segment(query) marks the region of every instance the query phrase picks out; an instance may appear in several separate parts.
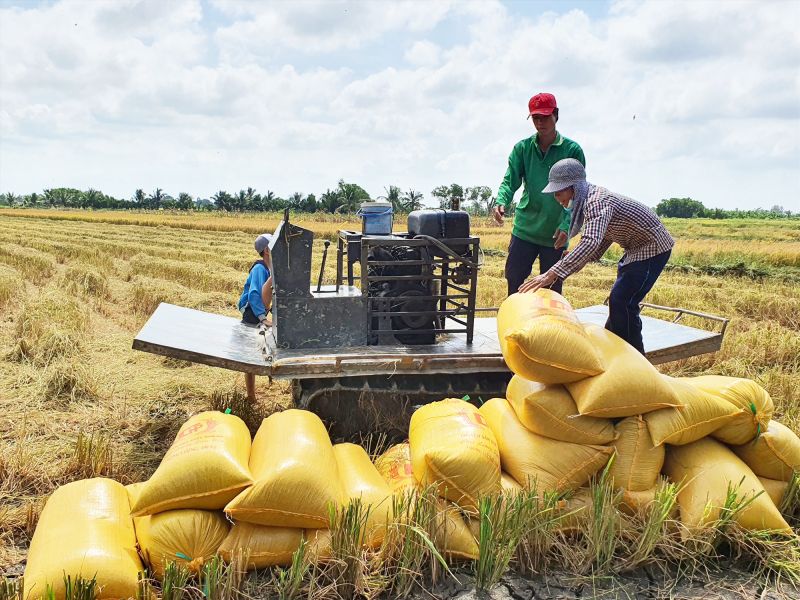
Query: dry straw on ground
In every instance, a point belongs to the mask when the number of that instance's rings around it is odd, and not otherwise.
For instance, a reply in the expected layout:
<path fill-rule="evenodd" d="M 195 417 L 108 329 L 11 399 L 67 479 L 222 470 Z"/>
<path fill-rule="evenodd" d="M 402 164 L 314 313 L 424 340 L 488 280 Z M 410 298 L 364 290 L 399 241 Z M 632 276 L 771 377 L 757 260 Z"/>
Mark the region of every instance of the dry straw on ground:
<path fill-rule="evenodd" d="M 158 302 L 165 301 L 235 316 L 235 300 L 253 258 L 253 234 L 274 229 L 280 215 L 229 216 L 107 212 L 2 210 L 0 218 L 0 430 L 0 571 L 19 568 L 43 499 L 59 485 L 92 473 L 110 473 L 125 484 L 150 476 L 181 423 L 194 411 L 240 405 L 244 377 L 224 370 L 182 364 L 130 350 L 131 340 Z M 666 224 L 678 239 L 672 268 L 663 274 L 648 301 L 729 316 L 731 321 L 722 351 L 662 366 L 661 371 L 674 375 L 711 373 L 754 378 L 770 392 L 776 405 L 776 418 L 796 431 L 800 430 L 800 225 L 794 222 L 672 220 Z M 520 505 L 536 528 L 522 532 L 499 528 L 522 539 L 510 562 L 518 570 L 540 572 L 555 568 L 585 573 L 647 565 L 669 572 L 675 564 L 699 574 L 710 568 L 707 556 L 743 554 L 758 574 L 778 572 L 789 578 L 800 569 L 796 545 L 739 534 L 723 524 L 724 537 L 707 543 L 706 557 L 687 556 L 672 535 L 668 506 L 674 502 L 674 489 L 665 487 L 656 511 L 637 521 L 619 513 L 611 501 L 598 503 L 580 542 L 554 531 L 542 506 Z M 378 564 L 369 556 L 349 565 L 351 581 L 368 590 L 408 589 L 436 573 L 440 581 L 447 576 L 432 554 L 408 557 L 409 570 Z M 475 228 L 486 252 L 479 288 L 479 306 L 497 306 L 506 293 L 503 267 L 510 226 L 501 229 L 481 221 Z M 305 598 L 345 593 L 319 573 L 300 567 L 242 583 L 246 590 L 299 590 Z M 603 302 L 616 273 L 612 264 L 592 265 L 565 283 L 565 295 L 577 307 Z M 247 410 L 251 422 L 290 402 L 289 384 L 258 379 L 259 402 Z M 295 220 L 317 231 L 321 239 L 332 239 L 337 228 L 358 226 L 339 217 L 298 215 Z M 483 564 L 481 577 L 491 582 L 499 565 Z M 335 261 L 328 260 L 325 277 L 331 282 Z M 320 588 L 308 593 L 315 572 Z M 321 243 L 311 269 L 318 272 Z"/>

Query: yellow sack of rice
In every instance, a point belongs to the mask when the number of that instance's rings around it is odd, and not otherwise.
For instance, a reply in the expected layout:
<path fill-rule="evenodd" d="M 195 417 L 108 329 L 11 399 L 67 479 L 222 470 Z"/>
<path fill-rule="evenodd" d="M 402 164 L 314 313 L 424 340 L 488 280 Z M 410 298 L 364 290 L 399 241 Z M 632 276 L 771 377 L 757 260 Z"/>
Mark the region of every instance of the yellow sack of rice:
<path fill-rule="evenodd" d="M 558 519 L 555 525 L 556 530 L 563 533 L 575 533 L 586 531 L 590 522 L 591 515 L 594 505 L 591 490 L 585 487 L 577 490 L 565 499 L 557 502 L 555 515 Z"/>
<path fill-rule="evenodd" d="M 791 533 L 791 529 L 765 491 L 763 486 L 751 469 L 725 445 L 711 438 L 707 437 L 692 443 L 667 448 L 664 471 L 671 481 L 678 483 L 682 486 L 678 494 L 681 522 L 692 529 L 719 520 L 721 508 L 725 506 L 729 486 L 735 491 L 740 501 L 756 497 L 752 502 L 734 516 L 734 520 L 745 530 L 772 530 Z"/>
<path fill-rule="evenodd" d="M 774 404 L 768 392 L 757 383 L 749 379 L 710 375 L 695 377 L 680 379 L 707 393 L 723 399 L 744 410 L 737 417 L 714 431 L 711 436 L 730 445 L 740 445 L 751 441 L 766 430 L 774 412 Z"/>
<path fill-rule="evenodd" d="M 253 482 L 247 465 L 250 452 L 251 440 L 247 427 L 239 417 L 216 411 L 207 411 L 193 416 L 181 427 L 174 441 L 155 472 L 140 490 L 132 511 L 133 516 L 143 516 L 174 509 L 189 508 L 214 510 L 222 508 L 243 489 Z"/>
<path fill-rule="evenodd" d="M 132 508 L 135 504 L 138 498 L 139 494 L 146 484 L 148 482 L 139 482 L 126 485 L 125 487 L 128 494 L 129 501 Z"/>
<path fill-rule="evenodd" d="M 550 491 L 563 491 L 577 488 L 588 481 L 590 477 L 605 466 L 613 452 L 613 448 L 607 446 L 575 444 L 551 439 L 531 432 L 522 425 L 508 402 L 501 398 L 494 398 L 485 403 L 480 410 L 496 437 L 500 452 L 502 468 L 524 487 L 529 488 L 535 484 L 539 492 Z"/>
<path fill-rule="evenodd" d="M 392 517 L 392 491 L 371 461 L 364 447 L 351 443 L 335 444 L 333 448 L 337 464 L 345 502 L 360 500 L 364 515 L 368 513 L 364 528 L 364 544 L 374 548 L 380 546 L 385 537 L 387 525 Z"/>
<path fill-rule="evenodd" d="M 514 494 L 519 493 L 523 489 L 521 485 L 512 477 L 503 470 L 501 473 L 501 491 L 508 494 Z"/>
<path fill-rule="evenodd" d="M 633 514 L 642 513 L 655 499 L 658 488 L 658 484 L 649 489 L 641 491 L 623 490 L 622 495 L 620 509 L 627 514 Z"/>
<path fill-rule="evenodd" d="M 247 569 L 256 569 L 274 566 L 289 566 L 292 562 L 293 554 L 298 550 L 304 537 L 307 543 L 306 554 L 312 563 L 330 558 L 330 531 L 326 529 L 311 529 L 305 530 L 298 528 L 261 526 L 250 523 L 236 522 L 219 548 L 218 554 L 228 563 L 236 558 L 247 559 Z"/>
<path fill-rule="evenodd" d="M 616 451 L 616 456 L 611 466 L 609 474 L 615 487 L 635 492 L 641 492 L 652 489 L 656 484 L 664 462 L 665 450 L 663 445 L 654 446 L 647 425 L 641 415 L 626 418 L 616 424 L 615 429 L 618 436 L 612 445 Z"/>
<path fill-rule="evenodd" d="M 30 544 L 24 576 L 23 597 L 30 600 L 49 597 L 46 589 L 51 586 L 54 599 L 63 600 L 66 596 L 64 581 L 65 574 L 73 578 L 96 579 L 99 598 L 135 598 L 137 594 L 138 573 L 143 567 L 136 550 L 136 540 L 127 491 L 123 485 L 110 479 L 95 478 L 72 482 L 57 489 L 46 502 Z"/>
<path fill-rule="evenodd" d="M 506 363 L 513 372 L 529 380 L 550 384 L 572 382 L 603 372 L 603 361 L 593 346 L 569 303 L 558 293 L 545 289 L 541 289 L 533 293 L 514 293 L 501 303 L 497 317 L 497 324 L 500 346 Z"/>
<path fill-rule="evenodd" d="M 791 429 L 774 420 L 769 423 L 768 429 L 754 441 L 741 445 L 732 447 L 735 453 L 759 476 L 784 481 L 790 481 L 793 470 L 800 470 L 800 439 Z"/>
<path fill-rule="evenodd" d="M 162 580 L 166 563 L 171 562 L 185 566 L 194 574 L 199 574 L 204 563 L 214 557 L 229 531 L 229 524 L 221 511 L 211 511 L 192 509 L 177 509 L 134 519 L 136 534 L 142 556 L 156 578 Z"/>
<path fill-rule="evenodd" d="M 761 477 L 758 477 L 759 481 L 761 482 L 770 498 L 774 502 L 776 506 L 780 507 L 783 501 L 785 495 L 789 487 L 789 482 Z"/>
<path fill-rule="evenodd" d="M 336 460 L 327 430 L 318 416 L 306 410 L 290 409 L 271 415 L 264 419 L 254 439 L 249 464 L 255 483 L 232 500 L 225 508 L 225 512 L 235 520 L 276 527 L 317 528 L 329 528 L 329 505 L 338 506 L 343 499 Z"/>
<path fill-rule="evenodd" d="M 603 358 L 606 368 L 602 374 L 566 385 L 577 407 L 580 414 L 598 417 L 613 418 L 633 416 L 668 407 L 675 407 L 681 404 L 671 387 L 647 359 L 626 342 L 614 334 L 597 325 L 587 324 L 585 329 L 592 344 Z"/>
<path fill-rule="evenodd" d="M 434 544 L 446 558 L 451 559 L 477 560 L 479 556 L 479 549 L 476 537 L 462 514 L 455 505 L 443 500 L 438 500 L 435 527 Z"/>
<path fill-rule="evenodd" d="M 378 471 L 389 486 L 392 492 L 396 494 L 410 490 L 417 489 L 418 485 L 413 472 L 410 454 L 410 448 L 408 443 L 401 443 L 393 446 L 386 450 L 381 456 L 376 459 L 375 464 Z"/>
<path fill-rule="evenodd" d="M 615 438 L 614 426 L 612 420 L 580 415 L 571 396 L 562 384 L 543 384 L 527 380 L 515 374 L 508 384 L 506 396 L 521 423 L 532 432 L 554 439 L 569 442 L 585 444 L 607 444 Z"/>
<path fill-rule="evenodd" d="M 468 510 L 477 510 L 479 497 L 486 494 L 495 494 L 500 492 L 500 458 L 497 443 L 493 434 L 476 408 L 463 400 L 447 399 L 425 405 L 416 410 L 411 417 L 409 436 L 412 467 L 416 480 L 423 486 L 436 485 L 439 495 L 449 499 Z"/>
<path fill-rule="evenodd" d="M 744 410 L 720 397 L 709 394 L 683 380 L 662 375 L 672 388 L 682 404 L 681 408 L 668 408 L 647 413 L 644 417 L 655 445 L 666 443 L 674 445 L 682 445 L 696 441 L 739 418 Z"/>

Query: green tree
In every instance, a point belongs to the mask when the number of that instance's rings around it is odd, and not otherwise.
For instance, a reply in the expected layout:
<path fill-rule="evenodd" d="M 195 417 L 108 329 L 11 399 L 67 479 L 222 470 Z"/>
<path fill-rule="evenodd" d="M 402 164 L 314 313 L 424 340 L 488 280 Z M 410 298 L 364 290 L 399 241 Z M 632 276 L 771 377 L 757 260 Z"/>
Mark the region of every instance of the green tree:
<path fill-rule="evenodd" d="M 194 201 L 191 195 L 185 192 L 181 192 L 178 196 L 176 203 L 176 208 L 183 210 L 189 210 L 194 208 Z"/>
<path fill-rule="evenodd" d="M 341 204 L 341 201 L 339 196 L 337 190 L 328 189 L 320 196 L 319 205 L 322 210 L 329 213 L 335 213 Z"/>
<path fill-rule="evenodd" d="M 147 200 L 146 194 L 144 192 L 142 188 L 136 190 L 133 197 L 133 201 L 138 207 L 143 208 L 146 206 Z"/>
<path fill-rule="evenodd" d="M 461 185 L 455 183 L 448 185 L 443 185 L 438 186 L 430 193 L 439 200 L 439 208 L 446 209 L 455 208 L 459 208 L 464 199 L 464 190 Z"/>
<path fill-rule="evenodd" d="M 655 209 L 656 214 L 663 217 L 692 218 L 702 216 L 707 211 L 701 202 L 688 198 L 670 198 L 668 199 L 662 199 L 658 204 Z"/>
<path fill-rule="evenodd" d="M 487 186 L 475 186 L 466 188 L 465 193 L 465 199 L 467 203 L 466 210 L 472 214 L 479 216 L 487 216 L 491 210 L 495 200 L 492 194 L 492 189 Z"/>
<path fill-rule="evenodd" d="M 147 208 L 157 209 L 161 207 L 162 202 L 166 199 L 162 188 L 156 188 L 147 198 Z"/>
<path fill-rule="evenodd" d="M 409 190 L 404 193 L 403 198 L 404 208 L 407 212 L 411 212 L 415 210 L 419 210 L 422 206 L 423 194 L 420 192 L 414 190 L 413 188 L 409 188 Z"/>
<path fill-rule="evenodd" d="M 212 199 L 217 210 L 230 211 L 234 201 L 233 197 L 226 191 L 221 190 L 212 196 Z"/>
<path fill-rule="evenodd" d="M 397 186 L 391 185 L 387 188 L 384 188 L 387 194 L 379 197 L 380 198 L 389 201 L 391 204 L 394 212 L 402 212 L 406 210 L 406 206 L 401 193 L 401 189 Z"/>
<path fill-rule="evenodd" d="M 97 190 L 90 188 L 81 194 L 80 204 L 80 208 L 98 208 L 102 207 L 105 199 L 104 194 Z"/>
<path fill-rule="evenodd" d="M 13 207 L 17 205 L 22 203 L 22 197 L 18 196 L 12 192 L 8 192 L 0 195 L 0 205 L 7 205 Z"/>
<path fill-rule="evenodd" d="M 274 192 L 269 189 L 261 198 L 261 210 L 266 211 L 274 211 L 278 210 L 279 203 L 277 198 Z"/>
<path fill-rule="evenodd" d="M 307 212 L 312 213 L 317 211 L 318 206 L 315 194 L 311 193 L 312 194 L 308 194 L 304 200 L 300 210 Z"/>
<path fill-rule="evenodd" d="M 356 184 L 352 183 L 346 183 L 342 178 L 338 183 L 337 193 L 339 197 L 340 203 L 335 212 L 355 212 L 359 207 L 361 202 L 369 200 L 370 196 L 363 188 Z"/>

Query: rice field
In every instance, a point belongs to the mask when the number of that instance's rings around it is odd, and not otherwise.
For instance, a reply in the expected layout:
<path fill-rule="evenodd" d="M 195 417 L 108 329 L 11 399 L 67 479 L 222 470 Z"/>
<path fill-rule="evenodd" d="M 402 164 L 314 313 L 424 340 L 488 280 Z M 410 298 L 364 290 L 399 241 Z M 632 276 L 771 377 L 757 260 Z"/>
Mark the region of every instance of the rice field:
<path fill-rule="evenodd" d="M 243 375 L 130 350 L 132 338 L 161 301 L 236 317 L 235 305 L 253 255 L 253 235 L 274 230 L 279 214 L 238 215 L 16 210 L 0 210 L 0 572 L 19 573 L 44 499 L 59 485 L 94 474 L 112 477 L 125 484 L 146 479 L 153 472 L 181 424 L 195 412 L 243 402 Z M 726 316 L 731 320 L 721 352 L 661 366 L 663 372 L 675 375 L 712 373 L 753 378 L 769 391 L 776 405 L 775 419 L 800 432 L 800 224 L 796 221 L 743 221 L 669 220 L 666 224 L 678 241 L 671 263 L 647 301 Z M 479 307 L 497 306 L 505 297 L 504 262 L 511 224 L 501 228 L 484 220 L 472 225 L 486 254 L 478 291 Z M 619 250 L 612 247 L 602 264 L 592 264 L 564 284 L 565 295 L 575 308 L 603 302 L 613 281 Z M 289 383 L 258 378 L 258 405 L 246 407 L 249 425 L 290 402 Z M 314 273 L 318 272 L 323 239 L 333 240 L 339 228 L 359 228 L 359 224 L 331 215 L 296 215 L 295 221 L 317 233 Z M 620 555 L 623 537 L 607 548 L 609 532 L 598 530 L 588 537 L 587 555 L 613 562 Z M 649 524 L 656 532 L 647 559 L 658 546 L 664 523 Z M 784 547 L 784 559 L 800 574 L 800 559 Z M 577 573 L 592 573 L 600 563 L 574 564 Z M 491 579 L 498 565 L 479 565 L 478 572 Z M 523 571 L 542 572 L 534 557 Z M 326 278 L 333 280 L 335 261 L 327 261 Z M 524 561 L 512 552 L 507 558 L 519 567 Z M 629 563 L 642 557 L 626 555 Z M 586 559 L 579 551 L 574 561 Z M 609 510 L 601 504 L 595 511 Z"/>

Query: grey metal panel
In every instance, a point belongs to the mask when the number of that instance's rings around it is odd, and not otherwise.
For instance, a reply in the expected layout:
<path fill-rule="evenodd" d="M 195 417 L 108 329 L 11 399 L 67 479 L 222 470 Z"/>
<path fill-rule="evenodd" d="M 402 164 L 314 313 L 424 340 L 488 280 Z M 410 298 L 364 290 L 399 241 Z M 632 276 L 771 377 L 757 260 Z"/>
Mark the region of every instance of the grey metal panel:
<path fill-rule="evenodd" d="M 264 352 L 263 335 L 259 335 L 259 328 L 245 325 L 238 319 L 177 306 L 165 303 L 161 303 L 134 339 L 133 349 L 139 350 L 221 368 L 252 373 L 259 375 L 269 375 L 269 370 Z"/>
<path fill-rule="evenodd" d="M 642 315 L 642 330 L 645 353 L 649 360 L 654 364 L 659 364 L 719 350 L 723 335 L 718 332 L 704 330 L 687 326 L 681 324 Z M 578 318 L 585 323 L 593 323 L 604 327 L 608 314 L 608 307 L 604 305 L 597 305 L 577 310 Z"/>
<path fill-rule="evenodd" d="M 323 290 L 332 292 L 317 294 L 311 299 L 289 297 L 277 301 L 281 309 L 275 313 L 271 339 L 275 347 L 298 349 L 324 349 L 339 348 L 343 346 L 367 346 L 367 332 L 364 320 L 366 300 L 356 288 L 341 286 L 337 293 L 334 286 L 323 286 Z"/>

